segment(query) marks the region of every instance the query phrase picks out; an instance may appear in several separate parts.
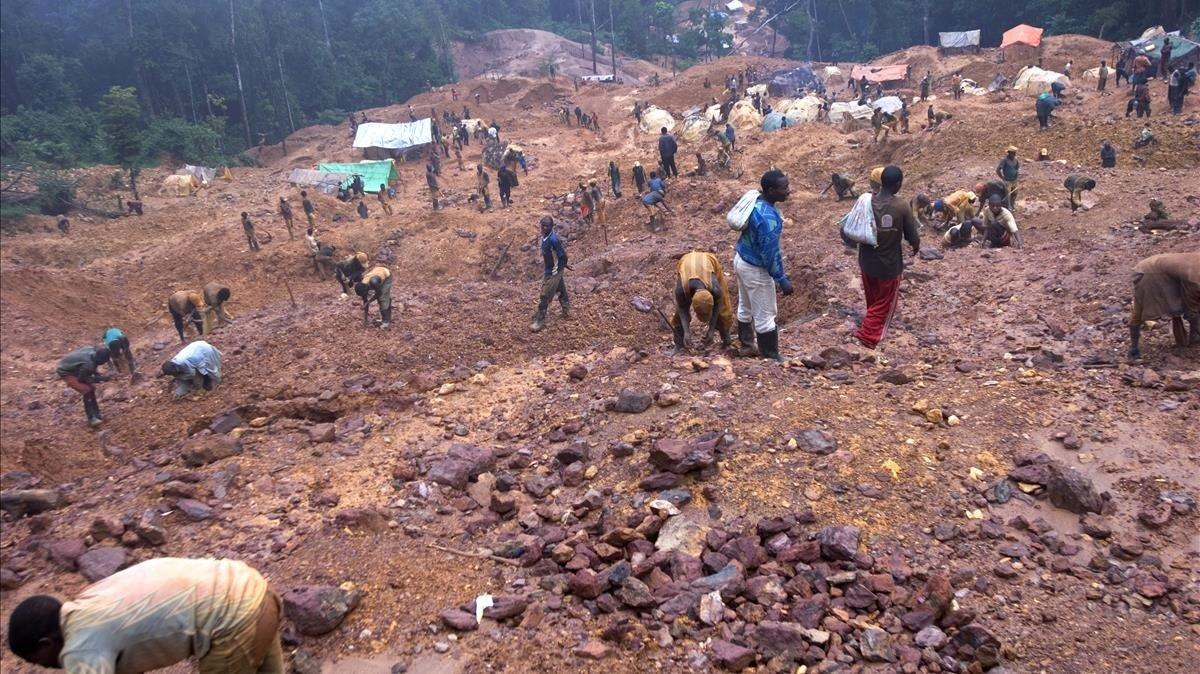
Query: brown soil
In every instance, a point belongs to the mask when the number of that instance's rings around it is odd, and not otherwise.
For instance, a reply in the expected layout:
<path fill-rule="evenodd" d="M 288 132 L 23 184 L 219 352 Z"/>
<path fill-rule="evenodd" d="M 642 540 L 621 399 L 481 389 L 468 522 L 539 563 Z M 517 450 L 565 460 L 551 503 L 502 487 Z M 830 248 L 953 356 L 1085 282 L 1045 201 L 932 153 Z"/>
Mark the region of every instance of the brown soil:
<path fill-rule="evenodd" d="M 1050 131 L 1038 133 L 1031 99 L 1022 95 L 937 100 L 954 118 L 931 133 L 919 130 L 925 106 L 915 105 L 913 132 L 874 146 L 867 130 L 847 134 L 821 124 L 739 135 L 734 173 L 672 180 L 667 229 L 651 233 L 628 176 L 632 161 L 655 165 L 655 138 L 636 130 L 631 101 L 648 100 L 677 114 L 710 96 L 700 85 L 753 62 L 764 72 L 782 61 L 737 57 L 692 69 L 658 86 L 584 86 L 520 77 L 459 82 L 457 91 L 487 90 L 472 115 L 495 120 L 535 163 L 516 190 L 513 209 L 480 214 L 465 204 L 474 176 L 443 160 L 444 212 L 431 212 L 420 164 L 401 164 L 402 188 L 395 215 L 358 219 L 350 205 L 316 196 L 322 239 L 392 261 L 396 319 L 389 331 L 363 328 L 356 300 L 339 300 L 335 283 L 314 277 L 300 240 L 290 241 L 273 208 L 290 167 L 354 158 L 347 125 L 304 129 L 260 155 L 265 163 L 189 198 L 159 197 L 153 188 L 169 171 L 144 173 L 146 216 L 108 220 L 74 216 L 70 236 L 59 235 L 50 218 L 29 218 L 29 230 L 0 238 L 0 454 L 4 471 L 28 471 L 45 487 L 62 487 L 71 505 L 43 516 L 4 522 L 0 552 L 24 584 L 2 594 L 6 609 L 32 593 L 72 595 L 86 582 L 46 561 L 47 542 L 85 536 L 93 517 L 174 508 L 161 483 L 191 479 L 218 515 L 200 524 L 169 513 L 165 546 L 131 548 L 132 557 L 217 555 L 244 558 L 279 587 L 350 580 L 365 591 L 364 603 L 333 633 L 298 645 L 321 660 L 360 658 L 361 672 L 432 661 L 452 671 L 694 671 L 710 637 L 739 638 L 741 619 L 714 628 L 682 623 L 668 646 L 642 626 L 598 664 L 571 653 L 621 617 L 575 597 L 552 597 L 527 570 L 435 552 L 428 542 L 462 550 L 492 549 L 524 528 L 426 480 L 423 472 L 455 441 L 530 452 L 530 467 L 503 469 L 518 479 L 555 472 L 554 454 L 575 439 L 589 444 L 596 476 L 541 500 L 539 510 L 559 518 L 591 487 L 605 492 L 606 506 L 570 528 L 623 520 L 634 510 L 650 442 L 719 430 L 734 436 L 715 477 L 693 484 L 691 511 L 750 521 L 811 506 L 819 526 L 855 524 L 872 551 L 891 551 L 919 573 L 976 571 L 989 583 L 964 586 L 957 601 L 1001 640 L 1011 672 L 1185 672 L 1198 656 L 1200 550 L 1195 512 L 1152 530 L 1135 519 L 1165 489 L 1200 492 L 1198 351 L 1172 347 L 1167 322 L 1145 330 L 1142 363 L 1125 362 L 1131 266 L 1147 255 L 1200 249 L 1196 170 L 1200 157 L 1194 100 L 1181 117 L 1154 117 L 1159 147 L 1144 153 L 1130 146 L 1141 124 L 1123 116 L 1124 96 L 1073 90 Z M 864 308 L 857 266 L 837 238 L 835 221 L 850 205 L 819 194 L 833 170 L 860 174 L 885 161 L 906 169 L 904 194 L 949 192 L 988 178 L 1009 143 L 1022 148 L 1021 250 L 950 250 L 942 261 L 911 261 L 896 322 L 881 351 L 836 370 L 781 367 L 707 351 L 704 364 L 669 356 L 670 336 L 655 316 L 634 311 L 632 297 L 670 307 L 674 258 L 690 249 L 714 250 L 729 270 L 732 239 L 723 214 L 765 169 L 778 166 L 792 178 L 783 248 L 797 294 L 780 298 L 781 345 L 788 354 L 810 356 L 843 343 Z M 1077 517 L 1032 497 L 995 505 L 981 496 L 1022 454 L 1047 451 L 1114 495 L 1114 529 L 1145 544 L 1142 571 L 1165 577 L 1168 594 L 1152 603 L 1087 565 L 1111 559 L 1108 544 L 1081 535 Z M 225 382 L 209 396 L 173 402 L 153 373 L 179 346 L 164 307 L 168 294 L 212 280 L 229 283 L 236 322 L 208 338 L 225 354 Z M 128 331 L 146 380 L 100 384 L 107 456 L 82 420 L 79 399 L 53 376 L 56 359 L 116 324 Z M 1001 541 L 1036 543 L 1029 533 L 1004 525 L 1004 541 L 987 539 L 964 513 L 978 508 L 996 523 L 1043 517 L 1078 548 L 1066 572 L 1052 571 L 1044 551 L 1011 581 L 991 575 Z M 547 212 L 557 218 L 571 258 L 572 318 L 551 317 L 540 335 L 527 330 L 542 272 L 535 224 Z M 437 615 L 478 595 L 526 592 L 547 609 L 540 626 L 495 626 L 449 638 Z M 189 471 L 178 460 L 179 443 L 230 409 L 269 423 L 243 431 L 244 454 Z M 580 179 L 603 179 L 610 159 L 623 169 L 625 197 L 609 200 L 608 226 L 587 225 L 561 199 Z M 626 387 L 679 397 L 679 404 L 627 415 L 606 411 L 602 401 Z M 787 450 L 789 433 L 818 426 L 836 437 L 842 450 L 825 458 Z M 562 125 L 545 104 L 560 95 L 601 116 L 601 134 Z M 1184 228 L 1151 236 L 1134 227 L 1150 198 L 1159 198 Z M 392 525 L 378 532 L 335 525 L 334 513 L 353 507 L 382 508 Z M 940 73 L 989 65 L 989 54 L 940 60 L 919 47 L 905 55 Z M 1061 180 L 1082 171 L 1099 181 L 1082 212 L 1071 215 Z M 246 251 L 237 215 L 245 210 L 274 236 L 258 255 Z M 1047 39 L 1055 59 L 1078 47 L 1077 67 L 1105 49 L 1081 37 Z M 111 203 L 108 166 L 83 172 L 87 197 Z M 909 410 L 920 400 L 958 416 L 962 425 L 930 424 Z M 212 495 L 213 473 L 235 463 L 241 471 L 226 497 Z M 458 108 L 447 88 L 413 98 L 414 108 Z M 709 141 L 681 146 L 680 168 L 691 171 L 697 151 L 712 161 L 717 148 Z M 1107 137 L 1119 150 L 1118 169 L 1098 169 L 1098 143 Z M 313 443 L 307 429 L 334 420 L 337 441 Z M 373 120 L 407 119 L 407 104 L 367 111 Z M 645 439 L 627 459 L 608 454 L 624 438 Z M 939 543 L 931 527 L 957 522 L 963 535 Z M 336 509 L 314 505 L 309 497 L 326 489 L 341 496 Z M 1052 438 L 1061 430 L 1078 434 L 1084 447 L 1069 451 Z M 913 378 L 906 386 L 877 381 L 894 368 Z M 1037 147 L 1048 147 L 1055 162 L 1032 161 Z M 29 671 L 4 652 L 4 671 Z M 567 377 L 575 364 L 589 370 L 582 382 Z M 1151 84 L 1156 106 L 1166 98 L 1161 82 Z M 472 142 L 463 159 L 473 165 L 480 148 Z"/>

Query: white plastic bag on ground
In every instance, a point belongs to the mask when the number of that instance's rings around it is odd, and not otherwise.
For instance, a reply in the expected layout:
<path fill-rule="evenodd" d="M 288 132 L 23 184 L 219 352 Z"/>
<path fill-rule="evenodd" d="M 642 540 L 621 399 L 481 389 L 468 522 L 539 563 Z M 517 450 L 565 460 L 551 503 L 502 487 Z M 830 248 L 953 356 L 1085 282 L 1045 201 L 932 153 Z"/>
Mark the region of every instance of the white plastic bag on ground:
<path fill-rule="evenodd" d="M 746 192 L 735 205 L 727 214 L 727 221 L 731 229 L 739 232 L 744 230 L 755 205 L 761 194 L 758 190 L 753 189 Z"/>
<path fill-rule="evenodd" d="M 873 210 L 871 204 L 872 194 L 868 192 L 859 197 L 850 211 L 840 219 L 839 224 L 842 232 L 846 238 L 856 242 L 873 246 L 877 246 L 877 236 Z"/>

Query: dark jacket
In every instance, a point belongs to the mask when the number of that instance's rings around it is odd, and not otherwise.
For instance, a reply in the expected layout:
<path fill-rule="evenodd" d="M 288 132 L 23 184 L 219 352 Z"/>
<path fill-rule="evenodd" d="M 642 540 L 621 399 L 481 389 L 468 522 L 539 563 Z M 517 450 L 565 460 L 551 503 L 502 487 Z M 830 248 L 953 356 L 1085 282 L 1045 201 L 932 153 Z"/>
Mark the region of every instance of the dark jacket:
<path fill-rule="evenodd" d="M 550 235 L 542 238 L 540 246 L 544 262 L 544 278 L 548 278 L 554 275 L 556 270 L 561 273 L 567 267 L 567 255 L 564 246 L 556 233 L 552 232 Z M 555 260 L 557 257 L 557 265 Z"/>
<path fill-rule="evenodd" d="M 659 154 L 663 157 L 672 157 L 678 152 L 678 146 L 676 140 L 668 132 L 660 135 L 658 143 Z"/>
<path fill-rule="evenodd" d="M 919 249 L 920 241 L 918 225 L 907 200 L 881 192 L 872 197 L 872 208 L 877 229 L 877 245 L 873 247 L 863 244 L 858 244 L 858 254 L 860 270 L 871 278 L 885 280 L 895 278 L 901 275 L 904 267 L 903 256 L 901 248 L 903 240 L 908 242 L 914 250 Z"/>

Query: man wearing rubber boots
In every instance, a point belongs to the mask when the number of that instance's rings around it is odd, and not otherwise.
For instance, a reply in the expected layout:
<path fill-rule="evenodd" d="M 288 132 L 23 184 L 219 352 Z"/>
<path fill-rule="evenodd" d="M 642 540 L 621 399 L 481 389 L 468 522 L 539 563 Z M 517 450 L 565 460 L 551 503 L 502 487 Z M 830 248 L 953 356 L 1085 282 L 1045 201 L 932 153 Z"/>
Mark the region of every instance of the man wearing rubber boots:
<path fill-rule="evenodd" d="M 107 348 L 83 347 L 68 354 L 59 361 L 55 372 L 69 387 L 82 395 L 84 409 L 90 425 L 94 427 L 100 425 L 102 421 L 95 392 L 95 382 L 105 381 L 107 379 L 97 371 L 98 366 L 109 362 L 110 355 Z"/>
<path fill-rule="evenodd" d="M 547 310 L 552 299 L 557 295 L 560 303 L 563 318 L 569 317 L 570 304 L 564 277 L 568 262 L 565 248 L 554 230 L 555 224 L 551 216 L 544 216 L 540 221 L 541 236 L 540 245 L 544 263 L 544 276 L 537 310 L 530 328 L 535 333 L 540 331 L 544 324 Z"/>
<path fill-rule="evenodd" d="M 785 296 L 795 292 L 784 270 L 780 244 L 783 220 L 775 204 L 786 200 L 790 193 L 788 179 L 782 171 L 772 170 L 765 173 L 760 180 L 761 194 L 735 247 L 734 267 L 738 280 L 738 303 L 737 314 L 740 354 L 751 355 L 755 341 L 761 357 L 782 361 L 778 346 L 778 332 L 775 322 L 777 312 L 776 297 L 776 284 Z"/>
<path fill-rule="evenodd" d="M 378 303 L 381 317 L 381 328 L 385 329 L 389 328 L 392 310 L 391 299 L 392 276 L 390 270 L 383 266 L 376 266 L 364 274 L 362 280 L 355 285 L 355 292 L 363 300 L 363 321 L 364 327 L 370 327 L 369 310 L 370 305 L 373 301 Z"/>

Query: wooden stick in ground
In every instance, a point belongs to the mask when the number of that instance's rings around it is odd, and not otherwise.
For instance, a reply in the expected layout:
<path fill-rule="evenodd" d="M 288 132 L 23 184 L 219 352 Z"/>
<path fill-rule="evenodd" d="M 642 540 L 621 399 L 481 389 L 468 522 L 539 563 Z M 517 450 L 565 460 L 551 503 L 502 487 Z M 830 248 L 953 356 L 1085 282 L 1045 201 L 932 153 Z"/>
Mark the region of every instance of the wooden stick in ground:
<path fill-rule="evenodd" d="M 488 560 L 513 566 L 520 566 L 517 560 L 505 558 L 494 555 L 468 552 L 453 549 L 429 543 L 427 547 L 454 555 L 464 557 Z"/>
<path fill-rule="evenodd" d="M 297 308 L 297 304 L 294 298 L 294 296 L 290 287 L 290 284 L 287 280 L 285 276 L 283 279 L 284 284 L 289 296 L 292 308 Z"/>

